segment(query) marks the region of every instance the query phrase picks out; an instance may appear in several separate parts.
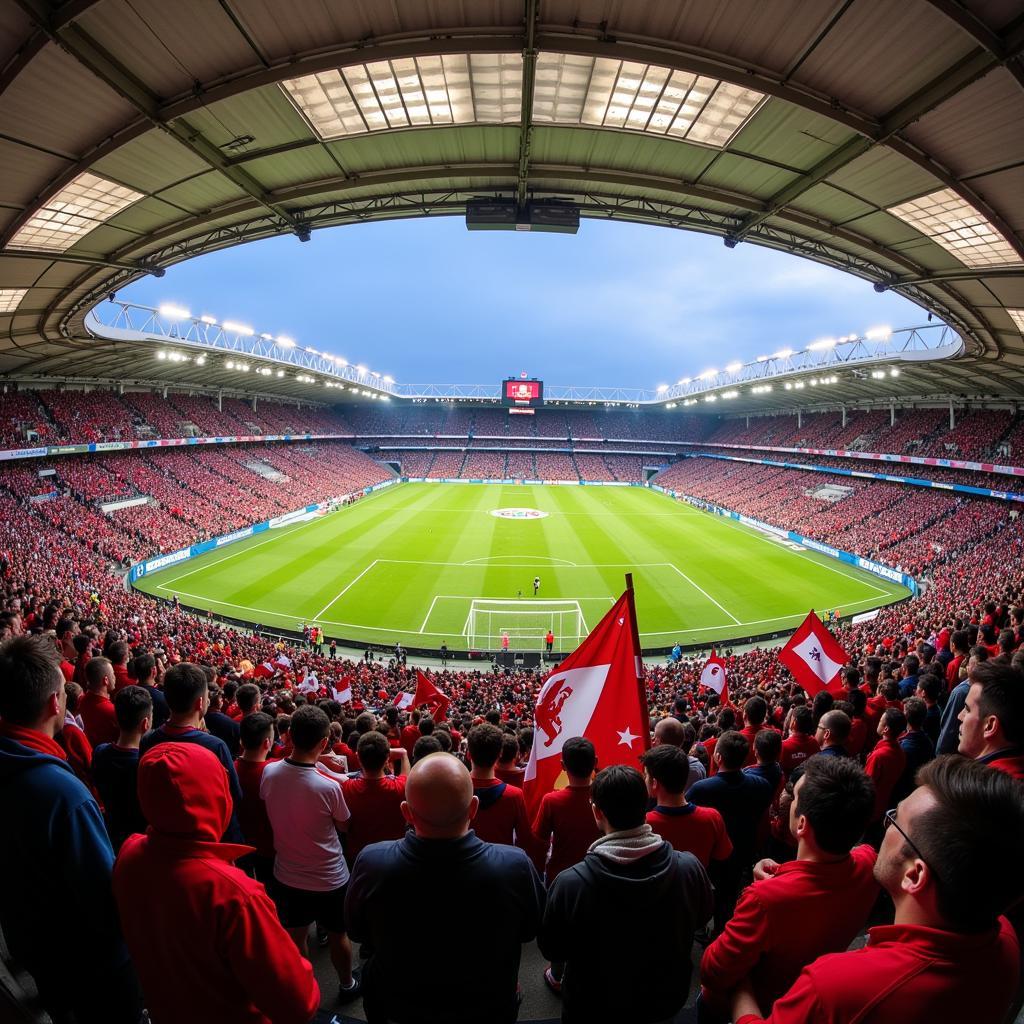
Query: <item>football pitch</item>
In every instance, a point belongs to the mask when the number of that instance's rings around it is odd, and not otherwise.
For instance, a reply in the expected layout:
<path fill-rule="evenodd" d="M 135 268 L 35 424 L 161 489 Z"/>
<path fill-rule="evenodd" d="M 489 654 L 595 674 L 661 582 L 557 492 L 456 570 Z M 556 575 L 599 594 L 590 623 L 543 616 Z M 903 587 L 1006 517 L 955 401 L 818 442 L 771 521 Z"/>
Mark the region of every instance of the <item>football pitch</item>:
<path fill-rule="evenodd" d="M 349 507 L 255 536 L 138 580 L 139 589 L 166 598 L 176 594 L 183 604 L 238 619 L 295 630 L 301 623 L 319 624 L 329 639 L 428 648 L 495 650 L 506 632 L 513 650 L 539 650 L 549 627 L 555 633 L 555 650 L 572 650 L 624 590 L 624 573 L 633 572 L 641 642 L 645 649 L 710 644 L 796 627 L 811 608 L 860 612 L 901 599 L 908 593 L 899 585 L 642 488 L 407 483 L 379 491 Z"/>

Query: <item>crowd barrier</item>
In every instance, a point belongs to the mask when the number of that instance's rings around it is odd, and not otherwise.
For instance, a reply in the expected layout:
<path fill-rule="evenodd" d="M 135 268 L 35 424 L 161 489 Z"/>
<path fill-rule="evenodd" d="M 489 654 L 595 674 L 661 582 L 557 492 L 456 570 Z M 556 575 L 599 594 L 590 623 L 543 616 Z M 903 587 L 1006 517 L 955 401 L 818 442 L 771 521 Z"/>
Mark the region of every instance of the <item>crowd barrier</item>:
<path fill-rule="evenodd" d="M 711 502 L 651 483 L 652 489 L 678 500 L 682 500 L 699 509 L 734 520 L 744 525 L 864 570 L 885 579 L 902 585 L 916 595 L 919 591 L 918 581 L 912 576 L 892 567 L 834 547 L 790 530 L 772 525 Z"/>

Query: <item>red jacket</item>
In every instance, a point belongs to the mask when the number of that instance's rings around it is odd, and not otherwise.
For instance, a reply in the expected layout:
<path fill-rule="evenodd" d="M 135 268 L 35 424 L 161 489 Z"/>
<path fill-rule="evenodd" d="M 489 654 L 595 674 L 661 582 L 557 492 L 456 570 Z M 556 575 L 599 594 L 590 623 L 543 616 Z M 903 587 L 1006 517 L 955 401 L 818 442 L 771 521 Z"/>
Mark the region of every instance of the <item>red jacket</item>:
<path fill-rule="evenodd" d="M 767 1007 L 790 989 L 804 967 L 824 954 L 845 951 L 864 925 L 880 889 L 872 876 L 876 855 L 871 846 L 863 845 L 852 850 L 849 857 L 834 863 L 817 863 L 798 859 L 781 865 L 774 877 L 748 885 L 741 895 L 734 914 L 719 937 L 704 952 L 700 967 L 705 996 L 729 1009 L 724 996 L 748 977 L 759 1005 Z"/>
<path fill-rule="evenodd" d="M 824 956 L 803 970 L 789 992 L 776 1002 L 767 1019 L 748 1014 L 739 1018 L 735 1024 L 908 1024 L 913 1021 L 969 1021 L 973 1024 L 998 1024 L 1003 1020 L 1016 993 L 1019 974 L 1019 944 L 1010 924 L 1002 917 L 999 926 L 979 935 L 966 935 L 918 926 L 892 925 L 869 929 L 867 945 L 861 949 Z"/>
<path fill-rule="evenodd" d="M 1006 773 L 1017 780 L 1024 781 L 1024 749 L 1016 747 L 999 751 L 983 760 L 983 763 Z"/>
<path fill-rule="evenodd" d="M 78 712 L 85 726 L 85 732 L 92 746 L 95 747 L 108 742 L 113 743 L 118 739 L 120 731 L 113 702 L 108 697 L 89 692 L 82 696 L 79 703 Z"/>
<path fill-rule="evenodd" d="M 866 761 L 865 770 L 875 786 L 875 806 L 871 821 L 878 821 L 889 806 L 894 788 L 903 775 L 906 764 L 906 755 L 898 741 L 880 739 Z"/>
<path fill-rule="evenodd" d="M 583 860 L 590 846 L 601 834 L 594 819 L 590 802 L 591 786 L 570 787 L 545 794 L 535 816 L 532 829 L 537 845 L 538 869 L 544 874 L 544 860 L 550 842 L 551 854 L 546 871 L 546 882 L 549 887 L 559 872 Z"/>
<path fill-rule="evenodd" d="M 479 797 L 480 805 L 477 813 L 471 824 L 478 837 L 487 842 L 515 845 L 533 854 L 533 838 L 527 813 L 523 791 L 498 779 L 483 780 L 473 777 L 474 794 Z"/>
<path fill-rule="evenodd" d="M 795 769 L 807 759 L 820 751 L 820 746 L 813 735 L 798 734 L 789 735 L 783 742 L 780 763 L 786 777 L 792 774 Z"/>
<path fill-rule="evenodd" d="M 406 775 L 387 776 L 381 779 L 370 779 L 363 777 L 348 779 L 343 785 L 344 798 L 351 814 L 347 827 L 345 850 L 348 865 L 353 865 L 360 851 L 366 846 L 377 842 L 400 839 L 405 835 L 406 823 L 401 811 L 401 805 L 405 798 Z"/>
<path fill-rule="evenodd" d="M 149 750 L 138 764 L 138 791 L 141 808 L 150 825 L 146 834 L 128 837 L 114 866 L 113 887 L 125 936 L 153 1021 L 193 1021 L 199 1024 L 307 1024 L 319 1006 L 319 989 L 312 970 L 278 920 L 276 911 L 263 886 L 231 864 L 252 847 L 217 842 L 230 821 L 232 802 L 226 773 L 214 754 L 194 744 L 162 743 Z"/>

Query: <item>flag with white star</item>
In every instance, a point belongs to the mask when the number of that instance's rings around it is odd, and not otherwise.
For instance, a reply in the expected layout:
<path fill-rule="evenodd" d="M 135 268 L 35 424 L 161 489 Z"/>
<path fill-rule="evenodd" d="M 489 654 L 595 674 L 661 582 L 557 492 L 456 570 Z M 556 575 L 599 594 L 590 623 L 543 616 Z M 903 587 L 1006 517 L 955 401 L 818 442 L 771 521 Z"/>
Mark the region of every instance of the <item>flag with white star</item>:
<path fill-rule="evenodd" d="M 628 764 L 639 767 L 639 755 L 651 745 L 641 658 L 637 645 L 631 594 L 627 590 L 577 649 L 550 673 L 540 691 L 535 708 L 533 746 L 526 771 L 524 790 L 532 817 L 544 794 L 567 784 L 560 757 L 563 744 L 571 737 L 583 736 L 594 742 L 599 769 L 612 764 Z"/>

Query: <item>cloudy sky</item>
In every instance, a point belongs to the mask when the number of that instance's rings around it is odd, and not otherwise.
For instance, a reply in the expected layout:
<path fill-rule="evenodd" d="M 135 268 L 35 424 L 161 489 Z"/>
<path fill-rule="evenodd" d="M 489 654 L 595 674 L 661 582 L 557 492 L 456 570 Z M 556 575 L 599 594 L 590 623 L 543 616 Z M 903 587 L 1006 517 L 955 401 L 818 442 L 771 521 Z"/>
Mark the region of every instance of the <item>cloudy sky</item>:
<path fill-rule="evenodd" d="M 868 283 L 814 263 L 752 245 L 727 250 L 718 238 L 663 228 L 585 220 L 576 236 L 506 232 L 468 232 L 459 217 L 357 225 L 317 231 L 307 245 L 285 236 L 212 254 L 169 269 L 164 279 L 147 278 L 122 291 L 119 297 L 151 305 L 170 300 L 192 311 L 244 323 L 365 365 L 402 383 L 489 383 L 524 371 L 561 385 L 617 385 L 647 388 L 787 347 L 801 348 L 817 338 L 863 331 L 874 325 L 911 326 L 924 322 L 925 313 L 896 294 L 876 294 Z"/>

